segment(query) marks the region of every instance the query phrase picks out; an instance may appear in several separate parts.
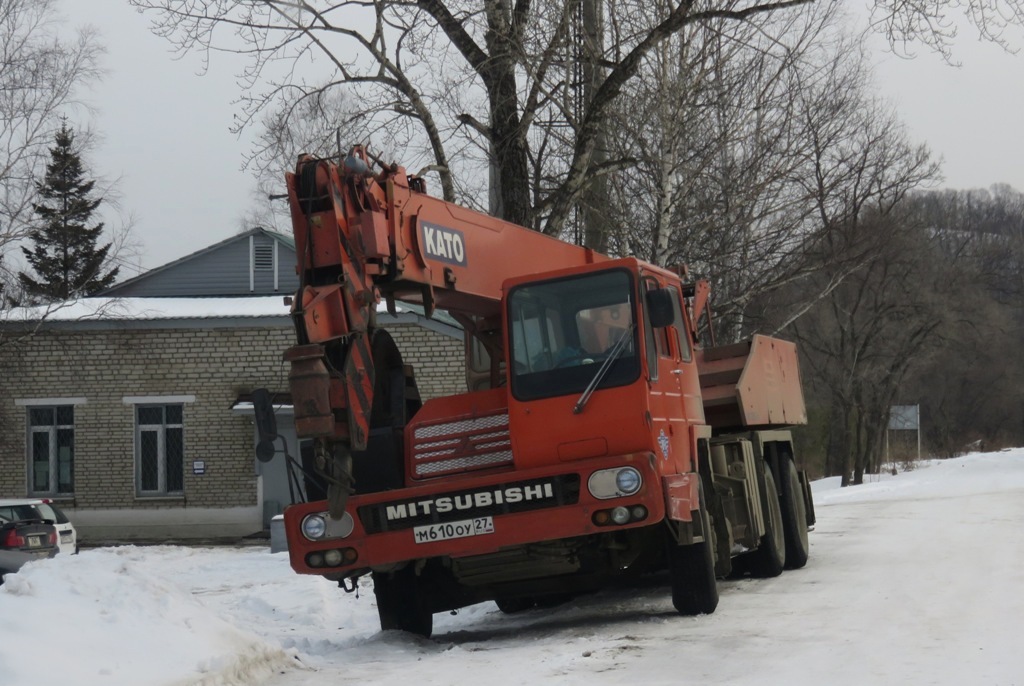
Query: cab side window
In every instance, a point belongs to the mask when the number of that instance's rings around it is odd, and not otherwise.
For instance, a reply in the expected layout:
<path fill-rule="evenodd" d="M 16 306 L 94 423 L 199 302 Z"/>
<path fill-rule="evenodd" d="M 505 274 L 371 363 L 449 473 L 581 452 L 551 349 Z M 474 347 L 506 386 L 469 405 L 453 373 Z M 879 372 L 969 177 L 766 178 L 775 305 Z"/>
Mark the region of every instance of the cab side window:
<path fill-rule="evenodd" d="M 663 330 L 667 336 L 670 332 L 676 343 L 676 347 L 679 352 L 679 358 L 683 361 L 688 362 L 692 360 L 692 350 L 690 337 L 686 329 L 685 322 L 683 315 L 681 295 L 678 289 L 674 286 L 668 286 L 672 293 L 672 300 L 675 316 L 673 325 Z"/>

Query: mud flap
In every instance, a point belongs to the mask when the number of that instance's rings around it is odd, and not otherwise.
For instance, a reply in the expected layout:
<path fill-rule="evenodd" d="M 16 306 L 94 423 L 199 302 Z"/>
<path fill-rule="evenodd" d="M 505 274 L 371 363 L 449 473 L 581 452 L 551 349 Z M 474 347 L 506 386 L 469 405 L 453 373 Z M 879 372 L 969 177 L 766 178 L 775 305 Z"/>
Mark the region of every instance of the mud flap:
<path fill-rule="evenodd" d="M 799 478 L 806 506 L 807 528 L 813 527 L 816 522 L 816 518 L 813 500 L 813 493 L 805 471 L 798 471 Z"/>

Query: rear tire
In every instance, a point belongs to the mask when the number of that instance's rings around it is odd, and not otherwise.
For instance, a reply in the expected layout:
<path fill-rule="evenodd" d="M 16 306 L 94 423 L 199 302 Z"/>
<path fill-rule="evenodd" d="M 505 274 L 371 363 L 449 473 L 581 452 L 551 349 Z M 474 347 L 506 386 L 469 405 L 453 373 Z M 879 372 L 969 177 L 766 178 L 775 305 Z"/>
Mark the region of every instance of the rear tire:
<path fill-rule="evenodd" d="M 680 614 L 688 616 L 713 613 L 718 606 L 719 596 L 715 571 L 714 540 L 707 506 L 701 489 L 700 519 L 702 532 L 704 538 L 703 542 L 680 546 L 670 533 L 667 537 L 667 552 L 671 581 L 673 605 Z"/>
<path fill-rule="evenodd" d="M 785 534 L 786 548 L 785 569 L 799 569 L 806 565 L 809 555 L 809 544 L 807 520 L 807 511 L 800 479 L 792 457 L 787 454 L 781 454 L 779 459 L 780 497 L 782 512 L 783 529 Z"/>
<path fill-rule="evenodd" d="M 421 581 L 415 574 L 411 565 L 392 573 L 376 573 L 372 575 L 381 630 L 399 630 L 429 638 L 432 632 L 432 614 L 425 604 Z"/>
<path fill-rule="evenodd" d="M 765 532 L 756 551 L 748 554 L 747 568 L 752 576 L 766 578 L 779 576 L 785 567 L 786 559 L 786 541 L 778 492 L 773 475 L 768 465 L 764 462 L 764 499 L 766 507 L 765 518 Z"/>

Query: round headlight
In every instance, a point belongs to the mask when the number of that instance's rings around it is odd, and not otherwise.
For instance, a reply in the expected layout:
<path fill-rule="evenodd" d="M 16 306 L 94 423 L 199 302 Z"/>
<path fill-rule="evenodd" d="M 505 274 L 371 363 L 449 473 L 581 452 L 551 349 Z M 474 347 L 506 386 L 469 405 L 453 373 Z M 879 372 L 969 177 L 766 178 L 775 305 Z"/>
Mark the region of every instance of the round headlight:
<path fill-rule="evenodd" d="M 631 495 L 637 492 L 641 486 L 642 480 L 640 473 L 635 469 L 631 467 L 620 469 L 616 475 L 616 486 L 623 495 Z"/>
<path fill-rule="evenodd" d="M 303 520 L 301 526 L 302 532 L 305 537 L 310 540 L 317 540 L 321 538 L 326 531 L 326 523 L 323 517 L 319 515 L 307 515 Z"/>

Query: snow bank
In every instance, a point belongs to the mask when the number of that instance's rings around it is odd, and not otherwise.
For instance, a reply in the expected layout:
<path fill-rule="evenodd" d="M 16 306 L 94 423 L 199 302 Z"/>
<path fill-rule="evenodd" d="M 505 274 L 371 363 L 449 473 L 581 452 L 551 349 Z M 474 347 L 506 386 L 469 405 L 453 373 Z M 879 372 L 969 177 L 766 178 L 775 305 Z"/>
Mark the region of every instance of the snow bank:
<path fill-rule="evenodd" d="M 26 565 L 18 574 L 7 575 L 0 589 L 0 681 L 7 686 L 37 686 L 77 684 L 202 684 L 206 686 L 253 683 L 294 660 L 278 646 L 267 642 L 213 610 L 188 590 L 188 579 L 178 577 L 167 561 L 182 556 L 183 549 L 126 547 L 95 550 Z"/>
<path fill-rule="evenodd" d="M 948 460 L 924 460 L 917 462 L 912 470 L 895 474 L 865 475 L 865 483 L 854 487 L 840 488 L 840 477 L 832 477 L 811 483 L 816 507 L 842 503 L 856 503 L 922 497 L 936 498 L 969 496 L 1000 491 L 1024 489 L 1024 448 L 1014 448 L 992 453 L 979 453 Z"/>

